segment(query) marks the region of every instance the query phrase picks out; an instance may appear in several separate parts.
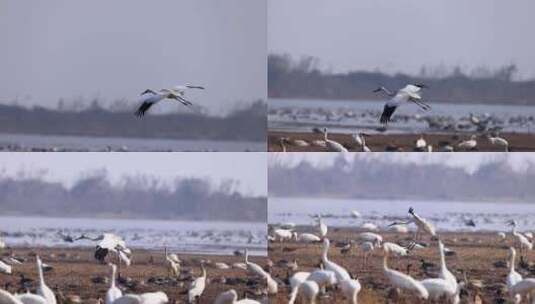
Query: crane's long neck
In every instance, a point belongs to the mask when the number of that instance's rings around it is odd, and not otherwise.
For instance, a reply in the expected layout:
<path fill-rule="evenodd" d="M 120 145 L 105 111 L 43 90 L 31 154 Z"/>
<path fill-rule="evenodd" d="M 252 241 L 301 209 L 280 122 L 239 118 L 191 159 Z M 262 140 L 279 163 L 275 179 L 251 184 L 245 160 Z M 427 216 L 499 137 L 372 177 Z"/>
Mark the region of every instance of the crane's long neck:
<path fill-rule="evenodd" d="M 248 256 L 248 251 L 246 248 L 245 253 L 245 263 L 248 264 L 249 263 Z"/>
<path fill-rule="evenodd" d="M 509 268 L 509 272 L 511 273 L 515 272 L 515 264 L 514 266 L 515 260 L 515 251 L 511 251 L 510 262 Z"/>
<path fill-rule="evenodd" d="M 383 268 L 386 272 L 387 271 L 389 270 L 387 262 L 387 256 L 388 256 L 386 251 L 384 252 L 383 261 Z"/>
<path fill-rule="evenodd" d="M 443 244 L 440 242 L 439 241 L 439 246 L 441 266 L 441 271 L 443 272 L 447 270 L 445 259 L 444 248 Z"/>
<path fill-rule="evenodd" d="M 205 270 L 204 264 L 201 264 L 202 273 L 202 277 L 206 278 L 206 268 Z"/>
<path fill-rule="evenodd" d="M 42 286 L 46 285 L 45 284 L 43 272 L 42 265 L 42 263 L 39 256 L 37 256 L 37 264 L 39 280 L 39 284 Z"/>
<path fill-rule="evenodd" d="M 110 288 L 115 288 L 116 271 L 116 266 L 114 265 L 112 265 L 112 272 L 111 279 Z"/>
<path fill-rule="evenodd" d="M 280 143 L 281 148 L 282 152 L 286 152 L 286 146 L 284 144 L 283 140 L 281 140 Z"/>
<path fill-rule="evenodd" d="M 329 248 L 329 244 L 326 242 L 324 242 L 323 250 L 322 255 L 322 259 L 324 263 L 327 263 L 328 262 L 328 258 L 327 256 Z"/>

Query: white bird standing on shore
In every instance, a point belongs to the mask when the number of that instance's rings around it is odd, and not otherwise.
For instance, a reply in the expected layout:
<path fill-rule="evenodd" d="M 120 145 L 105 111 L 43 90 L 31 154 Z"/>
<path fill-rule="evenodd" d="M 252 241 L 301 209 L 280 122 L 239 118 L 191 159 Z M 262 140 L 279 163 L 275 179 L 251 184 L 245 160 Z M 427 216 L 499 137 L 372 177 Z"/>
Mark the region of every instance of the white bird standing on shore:
<path fill-rule="evenodd" d="M 509 272 L 507 276 L 506 281 L 507 287 L 511 297 L 515 300 L 515 303 L 519 303 L 521 300 L 521 295 L 512 293 L 512 289 L 514 285 L 515 285 L 523 279 L 521 275 L 515 269 L 515 260 L 516 252 L 514 248 L 510 246 L 509 251 Z"/>
<path fill-rule="evenodd" d="M 36 263 L 38 272 L 39 282 L 38 286 L 37 287 L 37 294 L 41 296 L 46 299 L 47 303 L 48 304 L 56 304 L 56 298 L 54 294 L 50 288 L 45 284 L 45 282 L 43 274 L 43 269 L 42 262 L 39 256 L 36 256 Z"/>
<path fill-rule="evenodd" d="M 117 289 L 115 281 L 116 279 L 116 265 L 110 263 L 111 271 L 110 283 L 110 287 L 107 292 L 106 295 L 105 300 L 105 304 L 113 304 L 115 300 L 116 300 L 122 296 L 122 292 L 118 287 Z"/>
<path fill-rule="evenodd" d="M 521 233 L 517 231 L 517 224 L 515 220 L 512 220 L 507 223 L 512 227 L 511 235 L 512 234 L 515 240 L 516 241 L 514 242 L 519 244 L 520 254 L 522 254 L 523 249 L 532 250 L 533 248 L 533 243 L 529 241 L 529 240 L 526 236 Z"/>
<path fill-rule="evenodd" d="M 350 280 L 351 278 L 349 274 L 346 269 L 333 262 L 328 259 L 328 254 L 330 243 L 329 239 L 325 238 L 324 237 L 323 246 L 322 257 L 322 261 L 324 265 L 326 270 L 329 270 L 334 272 L 338 281 L 346 280 Z"/>
<path fill-rule="evenodd" d="M 328 133 L 327 128 L 324 128 L 322 132 L 324 135 L 324 139 L 326 143 L 326 148 L 331 152 L 348 152 L 348 150 L 341 144 L 335 141 L 328 139 Z"/>
<path fill-rule="evenodd" d="M 380 122 L 383 124 L 388 124 L 393 114 L 397 108 L 401 105 L 405 103 L 412 102 L 418 106 L 422 109 L 427 111 L 431 109 L 431 107 L 422 101 L 421 92 L 423 88 L 426 88 L 426 86 L 422 84 L 408 84 L 403 88 L 398 91 L 395 94 L 386 88 L 382 86 L 372 92 L 383 92 L 392 98 L 385 103 L 383 111 L 380 118 Z"/>
<path fill-rule="evenodd" d="M 191 284 L 191 285 L 188 291 L 188 303 L 193 303 L 197 301 L 200 297 L 204 291 L 206 284 L 206 270 L 203 263 L 202 261 L 200 267 L 201 267 L 202 273 L 201 277 L 196 278 Z"/>
<path fill-rule="evenodd" d="M 180 260 L 179 260 L 177 255 L 175 254 L 168 254 L 167 249 L 165 246 L 164 250 L 167 266 L 168 272 L 168 276 L 170 272 L 171 274 L 172 272 L 173 276 L 178 277 L 180 274 Z"/>

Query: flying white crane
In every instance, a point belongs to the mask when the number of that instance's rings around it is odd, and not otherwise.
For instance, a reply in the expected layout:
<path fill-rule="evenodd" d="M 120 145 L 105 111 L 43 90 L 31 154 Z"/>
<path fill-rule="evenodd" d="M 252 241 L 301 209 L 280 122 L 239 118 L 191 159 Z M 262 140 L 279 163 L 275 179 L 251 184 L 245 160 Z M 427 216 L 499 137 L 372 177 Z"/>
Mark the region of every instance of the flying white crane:
<path fill-rule="evenodd" d="M 42 262 L 39 256 L 36 256 L 36 263 L 38 272 L 39 282 L 37 289 L 37 294 L 41 296 L 46 299 L 47 303 L 48 304 L 56 304 L 56 298 L 54 294 L 50 288 L 45 284 L 45 282 L 43 274 L 43 269 Z"/>
<path fill-rule="evenodd" d="M 476 135 L 472 135 L 471 134 L 470 139 L 466 140 L 463 141 L 458 144 L 458 148 L 465 150 L 472 150 L 476 148 L 477 144 L 477 137 Z"/>
<path fill-rule="evenodd" d="M 324 134 L 324 139 L 326 143 L 326 148 L 331 152 L 348 152 L 348 150 L 341 144 L 335 141 L 328 139 L 328 133 L 327 128 L 324 128 L 322 133 Z"/>
<path fill-rule="evenodd" d="M 410 207 L 408 212 L 411 217 L 412 218 L 405 222 L 395 222 L 389 225 L 389 226 L 400 225 L 405 225 L 410 223 L 414 223 L 417 227 L 414 238 L 417 241 L 420 234 L 421 232 L 426 233 L 432 236 L 432 238 L 436 238 L 436 232 L 434 226 L 429 222 L 415 213 L 413 208 L 411 207 Z"/>
<path fill-rule="evenodd" d="M 352 304 L 358 304 L 358 293 L 359 293 L 361 289 L 361 285 L 358 279 L 346 280 L 340 282 L 339 284 L 342 291 L 342 292 L 347 300 Z"/>
<path fill-rule="evenodd" d="M 422 101 L 421 92 L 423 88 L 426 88 L 426 86 L 421 84 L 409 84 L 395 93 L 390 91 L 384 87 L 380 87 L 373 92 L 383 92 L 392 98 L 385 103 L 383 111 L 381 115 L 380 122 L 383 124 L 388 124 L 393 114 L 398 107 L 403 104 L 410 102 L 412 102 L 421 108 L 426 111 L 431 109 L 431 107 Z"/>
<path fill-rule="evenodd" d="M 83 234 L 75 240 L 86 239 L 98 242 L 96 248 L 94 255 L 99 262 L 104 263 L 105 259 L 109 252 L 112 252 L 116 254 L 119 260 L 118 264 L 120 268 L 120 261 L 124 262 L 128 267 L 131 263 L 129 255 L 133 254 L 129 248 L 127 248 L 126 243 L 121 237 L 116 235 L 112 233 L 104 233 L 94 238 L 89 237 Z"/>
<path fill-rule="evenodd" d="M 322 257 L 322 261 L 324 265 L 326 270 L 329 270 L 334 272 L 338 281 L 347 280 L 352 278 L 350 276 L 346 269 L 333 262 L 328 259 L 328 254 L 330 243 L 329 239 L 325 238 L 324 237 L 323 246 Z"/>
<path fill-rule="evenodd" d="M 415 292 L 419 298 L 426 299 L 429 297 L 429 293 L 422 283 L 416 280 L 410 276 L 400 272 L 393 270 L 389 268 L 387 263 L 388 255 L 388 251 L 384 250 L 383 265 L 383 272 L 390 282 L 395 288 L 403 289 Z"/>
<path fill-rule="evenodd" d="M 227 291 L 220 294 L 216 299 L 214 303 L 215 304 L 260 304 L 261 302 L 254 300 L 250 299 L 246 299 L 238 300 L 238 296 L 236 291 L 233 289 Z"/>
<path fill-rule="evenodd" d="M 513 286 L 515 285 L 523 279 L 520 273 L 518 273 L 515 269 L 515 260 L 516 252 L 514 248 L 510 246 L 509 251 L 509 272 L 507 276 L 506 281 L 507 287 L 511 297 L 515 300 L 515 304 L 516 303 L 521 301 L 521 295 L 512 293 Z"/>
<path fill-rule="evenodd" d="M 172 90 L 166 89 L 162 89 L 156 92 L 150 89 L 146 89 L 141 95 L 141 104 L 138 108 L 135 113 L 136 116 L 140 117 L 144 116 L 147 111 L 155 104 L 161 101 L 166 99 L 175 100 L 181 103 L 186 106 L 190 106 L 193 104 L 185 99 L 180 95 Z"/>
<path fill-rule="evenodd" d="M 115 300 L 116 300 L 122 296 L 122 292 L 118 287 L 117 289 L 115 281 L 116 279 L 116 265 L 110 263 L 111 271 L 110 283 L 110 287 L 107 292 L 106 295 L 105 300 L 105 304 L 113 304 Z"/>
<path fill-rule="evenodd" d="M 202 261 L 200 267 L 201 267 L 202 273 L 201 277 L 196 278 L 191 284 L 191 285 L 188 291 L 188 303 L 193 303 L 197 301 L 203 293 L 206 286 L 206 270 Z"/>

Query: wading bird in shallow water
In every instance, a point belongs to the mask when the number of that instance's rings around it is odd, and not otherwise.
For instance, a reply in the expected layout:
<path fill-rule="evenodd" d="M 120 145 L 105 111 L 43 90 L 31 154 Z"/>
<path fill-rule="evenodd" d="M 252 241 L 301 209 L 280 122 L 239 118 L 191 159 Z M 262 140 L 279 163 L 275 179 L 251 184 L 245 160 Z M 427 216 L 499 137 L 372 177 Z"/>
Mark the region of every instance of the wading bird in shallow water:
<path fill-rule="evenodd" d="M 180 86 L 176 86 L 171 89 L 162 89 L 156 92 L 150 89 L 145 90 L 141 95 L 141 99 L 142 103 L 135 112 L 136 116 L 141 117 L 155 104 L 165 99 L 175 100 L 179 102 L 188 107 L 193 105 L 189 100 L 185 99 L 185 92 L 190 89 L 205 89 L 201 86 L 187 85 Z"/>
<path fill-rule="evenodd" d="M 405 103 L 412 102 L 418 106 L 422 109 L 426 111 L 430 110 L 432 108 L 430 106 L 422 101 L 421 92 L 423 88 L 426 88 L 426 86 L 422 84 L 408 84 L 403 88 L 394 93 L 382 86 L 372 92 L 383 92 L 392 98 L 385 103 L 383 111 L 379 121 L 383 124 L 388 124 L 393 114 L 397 108 L 401 105 Z"/>

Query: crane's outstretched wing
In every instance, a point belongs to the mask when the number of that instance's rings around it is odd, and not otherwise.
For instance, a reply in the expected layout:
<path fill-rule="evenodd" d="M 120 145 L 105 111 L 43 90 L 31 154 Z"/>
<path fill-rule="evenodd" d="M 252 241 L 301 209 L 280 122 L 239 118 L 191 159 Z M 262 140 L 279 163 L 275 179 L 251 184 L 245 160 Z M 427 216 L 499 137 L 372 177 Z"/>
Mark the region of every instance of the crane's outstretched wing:
<path fill-rule="evenodd" d="M 385 105 L 383 111 L 380 118 L 380 123 L 385 124 L 386 124 L 390 121 L 391 117 L 395 111 L 397 107 L 397 105 L 389 105 L 388 103 L 386 104 Z"/>
<path fill-rule="evenodd" d="M 154 104 L 153 102 L 149 102 L 145 101 L 140 105 L 135 113 L 136 116 L 140 117 L 144 116 L 145 112 Z"/>

